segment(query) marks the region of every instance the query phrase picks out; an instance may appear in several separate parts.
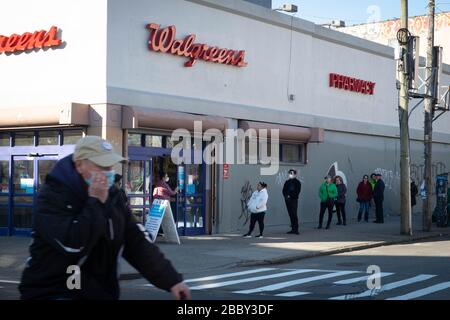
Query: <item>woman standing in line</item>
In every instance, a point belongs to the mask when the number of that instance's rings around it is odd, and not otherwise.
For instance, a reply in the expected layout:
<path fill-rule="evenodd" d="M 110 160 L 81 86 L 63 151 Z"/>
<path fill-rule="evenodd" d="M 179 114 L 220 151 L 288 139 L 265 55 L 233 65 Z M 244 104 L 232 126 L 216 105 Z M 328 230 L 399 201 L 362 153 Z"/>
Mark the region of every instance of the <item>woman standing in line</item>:
<path fill-rule="evenodd" d="M 320 205 L 320 209 L 319 224 L 318 229 L 322 229 L 323 219 L 325 211 L 328 210 L 328 220 L 327 224 L 326 229 L 329 229 L 332 220 L 333 208 L 335 204 L 336 199 L 338 195 L 336 185 L 332 182 L 332 178 L 329 175 L 324 178 L 325 180 L 320 187 L 319 192 L 320 201 L 321 201 Z"/>
<path fill-rule="evenodd" d="M 364 221 L 368 223 L 369 214 L 369 210 L 370 202 L 373 196 L 373 189 L 371 183 L 370 183 L 368 175 L 364 175 L 362 180 L 359 184 L 357 188 L 357 201 L 359 202 L 360 206 L 359 212 L 358 215 L 358 222 L 360 222 L 362 217 L 363 211 L 364 213 Z"/>
<path fill-rule="evenodd" d="M 248 233 L 246 233 L 243 237 L 250 238 L 255 226 L 257 221 L 259 225 L 260 234 L 255 237 L 257 238 L 263 238 L 264 224 L 264 217 L 267 210 L 267 203 L 268 199 L 267 184 L 263 182 L 259 182 L 257 186 L 257 190 L 253 193 L 247 205 L 249 210 L 251 213 L 250 225 Z"/>
<path fill-rule="evenodd" d="M 340 176 L 336 176 L 335 179 L 338 195 L 336 203 L 336 209 L 337 213 L 338 221 L 337 225 L 346 225 L 346 209 L 345 211 L 346 197 L 347 189 L 345 184 Z"/>

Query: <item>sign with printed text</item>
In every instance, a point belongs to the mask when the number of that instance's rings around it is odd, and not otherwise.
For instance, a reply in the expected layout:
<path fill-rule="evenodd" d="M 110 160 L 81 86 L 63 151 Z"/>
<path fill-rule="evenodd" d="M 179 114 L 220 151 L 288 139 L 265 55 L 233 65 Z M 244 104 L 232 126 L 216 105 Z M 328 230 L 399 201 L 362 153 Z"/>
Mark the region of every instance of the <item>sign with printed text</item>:
<path fill-rule="evenodd" d="M 178 234 L 176 225 L 173 216 L 171 209 L 169 200 L 155 199 L 152 204 L 147 216 L 147 219 L 145 224 L 145 228 L 149 233 L 153 242 L 155 242 L 160 228 L 162 226 L 164 233 L 165 239 L 167 242 L 180 244 L 180 240 Z"/>
<path fill-rule="evenodd" d="M 23 52 L 28 50 L 49 48 L 50 47 L 56 47 L 60 45 L 62 41 L 58 34 L 58 29 L 56 26 L 52 26 L 48 31 L 44 30 L 36 31 L 32 33 L 30 32 L 26 32 L 22 34 L 14 34 L 7 36 L 0 34 L 0 54 L 4 52 L 9 53 Z"/>
<path fill-rule="evenodd" d="M 223 164 L 223 178 L 225 179 L 229 179 L 230 175 L 229 177 L 229 164 Z"/>
<path fill-rule="evenodd" d="M 367 95 L 374 95 L 376 82 L 368 81 L 346 76 L 334 73 L 329 73 L 329 87 L 340 89 L 357 93 Z"/>
<path fill-rule="evenodd" d="M 176 39 L 176 28 L 174 25 L 163 27 L 156 23 L 149 23 L 146 28 L 150 30 L 150 36 L 148 42 L 148 49 L 155 52 L 161 52 L 187 58 L 188 60 L 184 63 L 185 67 L 192 67 L 199 60 L 221 64 L 229 65 L 239 67 L 246 67 L 247 63 L 245 60 L 245 50 L 238 50 L 218 47 L 213 45 L 206 44 L 203 42 L 195 43 L 197 36 L 194 34 L 187 35 L 182 39 Z"/>

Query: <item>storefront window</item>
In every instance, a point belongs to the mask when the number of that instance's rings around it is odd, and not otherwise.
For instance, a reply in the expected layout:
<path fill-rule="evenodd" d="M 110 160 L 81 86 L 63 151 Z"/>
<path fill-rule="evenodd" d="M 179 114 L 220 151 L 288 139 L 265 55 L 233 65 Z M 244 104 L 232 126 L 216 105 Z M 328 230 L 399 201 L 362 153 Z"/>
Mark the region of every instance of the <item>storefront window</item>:
<path fill-rule="evenodd" d="M 15 193 L 21 193 L 32 194 L 34 191 L 34 164 L 33 160 L 15 160 L 14 163 L 14 189 Z"/>
<path fill-rule="evenodd" d="M 14 141 L 14 145 L 17 146 L 34 146 L 34 133 L 32 132 L 16 132 L 15 134 Z"/>
<path fill-rule="evenodd" d="M 143 135 L 139 134 L 128 134 L 128 146 L 142 146 L 141 136 Z"/>
<path fill-rule="evenodd" d="M 58 145 L 59 143 L 59 132 L 57 131 L 42 131 L 40 132 L 39 133 L 39 140 L 38 144 L 41 145 Z"/>
<path fill-rule="evenodd" d="M 126 186 L 127 193 L 138 194 L 143 194 L 144 192 L 144 161 L 137 160 L 133 160 L 128 162 L 128 171 L 127 188 Z"/>
<path fill-rule="evenodd" d="M 148 135 L 146 135 L 145 138 L 145 147 L 157 147 L 161 148 L 162 146 L 162 136 Z"/>
<path fill-rule="evenodd" d="M 281 144 L 281 161 L 284 162 L 299 163 L 303 163 L 304 161 L 304 151 L 305 145 L 301 144 Z"/>
<path fill-rule="evenodd" d="M 10 138 L 9 134 L 5 133 L 1 133 L 0 136 L 0 147 L 6 147 L 10 146 Z"/>
<path fill-rule="evenodd" d="M 0 193 L 8 193 L 9 189 L 9 161 L 5 160 L 1 160 L 3 161 L 0 161 Z"/>
<path fill-rule="evenodd" d="M 76 144 L 80 138 L 81 139 L 83 136 L 83 130 L 79 129 L 80 130 L 69 130 L 63 131 L 63 137 L 65 146 L 66 145 Z"/>

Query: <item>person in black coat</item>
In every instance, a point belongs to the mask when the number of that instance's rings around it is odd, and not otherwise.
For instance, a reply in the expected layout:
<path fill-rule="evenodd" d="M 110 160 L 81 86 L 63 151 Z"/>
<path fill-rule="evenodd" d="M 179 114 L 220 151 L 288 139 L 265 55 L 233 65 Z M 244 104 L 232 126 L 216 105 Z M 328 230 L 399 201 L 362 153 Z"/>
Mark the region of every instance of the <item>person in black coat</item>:
<path fill-rule="evenodd" d="M 61 159 L 47 176 L 37 198 L 36 216 L 33 223 L 32 240 L 30 247 L 30 257 L 27 261 L 19 287 L 21 299 L 58 300 L 118 300 L 120 292 L 118 277 L 118 259 L 123 257 L 150 282 L 159 288 L 171 292 L 176 299 L 189 298 L 190 294 L 189 288 L 183 283 L 182 277 L 151 240 L 148 233 L 142 225 L 136 222 L 119 190 L 114 185 L 114 174 L 113 165 L 125 159 L 114 153 L 110 143 L 98 137 L 86 136 L 77 143 L 74 154 Z"/>
<path fill-rule="evenodd" d="M 299 195 L 301 191 L 301 182 L 297 178 L 297 171 L 292 168 L 289 172 L 289 179 L 285 183 L 282 191 L 285 201 L 291 224 L 291 230 L 287 234 L 299 234 L 299 227 L 297 211 L 298 207 L 298 201 Z"/>
<path fill-rule="evenodd" d="M 346 186 L 343 181 L 342 177 L 338 176 L 335 177 L 335 182 L 337 189 L 338 193 L 338 197 L 335 204 L 336 209 L 337 213 L 338 221 L 337 225 L 342 225 L 346 226 L 346 212 L 345 208 L 346 200 L 347 189 Z"/>
<path fill-rule="evenodd" d="M 384 195 L 385 185 L 382 179 L 382 175 L 380 174 L 376 174 L 376 183 L 374 189 L 373 198 L 375 203 L 376 211 L 376 219 L 373 223 L 384 223 L 384 216 L 383 207 Z"/>

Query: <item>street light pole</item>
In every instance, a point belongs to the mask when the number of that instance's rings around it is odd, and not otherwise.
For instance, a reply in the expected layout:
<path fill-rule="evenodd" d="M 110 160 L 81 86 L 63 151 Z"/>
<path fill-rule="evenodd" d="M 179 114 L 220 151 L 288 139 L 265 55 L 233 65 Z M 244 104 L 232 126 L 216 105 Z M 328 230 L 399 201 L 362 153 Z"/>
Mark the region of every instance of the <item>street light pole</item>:
<path fill-rule="evenodd" d="M 434 80 L 433 59 L 434 33 L 435 0 L 429 0 L 429 5 L 428 3 L 429 11 L 428 18 L 429 22 L 427 39 L 428 43 L 427 49 L 426 70 L 426 88 L 425 109 L 424 132 L 424 166 L 425 164 L 424 173 L 424 180 L 426 193 L 426 197 L 423 201 L 423 231 L 431 232 L 432 222 L 432 193 L 433 195 L 432 185 L 432 125 L 434 114 L 434 99 L 432 91 L 433 91 Z"/>
<path fill-rule="evenodd" d="M 400 95 L 399 108 L 400 134 L 400 199 L 401 221 L 401 234 L 408 235 L 412 235 L 411 220 L 410 169 L 409 131 L 408 117 L 409 99 L 408 93 L 409 87 L 409 79 L 410 75 L 407 72 L 406 67 L 408 55 L 408 46 L 407 41 L 401 44 L 403 55 L 403 69 L 400 73 Z M 401 29 L 408 29 L 408 0 L 401 0 Z"/>

